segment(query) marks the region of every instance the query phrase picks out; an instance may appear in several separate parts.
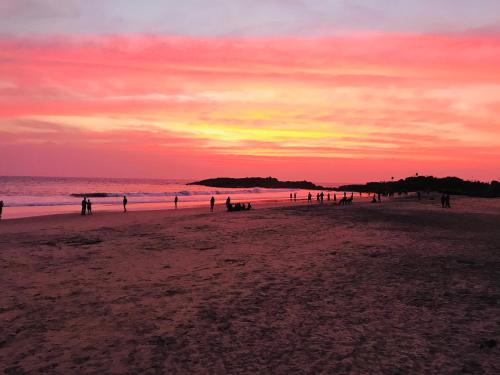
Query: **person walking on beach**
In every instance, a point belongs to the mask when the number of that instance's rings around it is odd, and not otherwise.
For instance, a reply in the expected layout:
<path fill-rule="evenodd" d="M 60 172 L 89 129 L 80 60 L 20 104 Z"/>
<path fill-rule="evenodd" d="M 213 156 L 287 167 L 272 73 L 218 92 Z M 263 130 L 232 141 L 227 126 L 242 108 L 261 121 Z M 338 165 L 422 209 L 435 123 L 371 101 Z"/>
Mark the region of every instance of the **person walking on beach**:
<path fill-rule="evenodd" d="M 210 211 L 213 212 L 214 210 L 215 200 L 216 199 L 212 196 L 210 200 Z"/>
<path fill-rule="evenodd" d="M 87 200 L 85 196 L 81 203 L 81 215 L 85 215 L 86 214 L 87 206 Z"/>
<path fill-rule="evenodd" d="M 92 204 L 89 198 L 87 201 L 87 213 L 88 215 L 92 215 Z"/>
<path fill-rule="evenodd" d="M 312 195 L 309 191 L 308 196 L 308 200 L 307 198 L 308 203 L 312 203 Z"/>
<path fill-rule="evenodd" d="M 178 196 L 175 196 L 174 201 L 175 207 L 177 210 L 178 200 Z"/>
<path fill-rule="evenodd" d="M 0 200 L 0 218 L 1 220 L 4 204 L 3 199 L 1 202 Z"/>
<path fill-rule="evenodd" d="M 128 201 L 126 196 L 124 194 L 123 199 L 123 212 L 127 212 L 127 208 L 126 208 Z"/>
<path fill-rule="evenodd" d="M 445 200 L 445 207 L 447 208 L 451 208 L 450 201 L 450 194 L 447 194 Z"/>

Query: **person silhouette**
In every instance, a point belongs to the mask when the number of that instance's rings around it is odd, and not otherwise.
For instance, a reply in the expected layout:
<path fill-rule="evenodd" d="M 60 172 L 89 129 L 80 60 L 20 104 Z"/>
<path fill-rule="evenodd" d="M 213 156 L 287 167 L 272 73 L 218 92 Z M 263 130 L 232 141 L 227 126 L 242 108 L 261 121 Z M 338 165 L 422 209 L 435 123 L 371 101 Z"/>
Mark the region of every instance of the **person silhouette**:
<path fill-rule="evenodd" d="M 445 208 L 446 202 L 446 195 L 444 194 L 442 194 L 441 198 L 441 202 L 442 208 Z"/>
<path fill-rule="evenodd" d="M 381 195 L 379 192 L 377 196 L 378 198 L 378 202 L 381 202 Z"/>
<path fill-rule="evenodd" d="M 87 201 L 87 214 L 92 215 L 92 203 L 89 198 Z"/>
<path fill-rule="evenodd" d="M 174 201 L 175 208 L 177 209 L 178 201 L 178 196 L 175 196 Z"/>
<path fill-rule="evenodd" d="M 297 195 L 298 194 L 294 193 L 294 201 L 298 200 L 297 199 Z"/>
<path fill-rule="evenodd" d="M 307 198 L 308 203 L 312 203 L 312 195 L 309 191 L 308 196 L 308 200 Z"/>
<path fill-rule="evenodd" d="M 127 212 L 127 208 L 126 208 L 128 201 L 126 195 L 124 195 L 123 198 L 123 212 Z"/>
<path fill-rule="evenodd" d="M 226 206 L 229 206 L 231 204 L 231 200 L 229 196 L 228 196 L 226 200 Z"/>
<path fill-rule="evenodd" d="M 81 215 L 85 215 L 86 214 L 87 204 L 87 200 L 85 196 L 81 203 Z"/>
<path fill-rule="evenodd" d="M 330 201 L 331 200 L 330 193 L 328 193 L 327 196 L 327 201 Z"/>
<path fill-rule="evenodd" d="M 451 208 L 450 201 L 450 194 L 447 194 L 445 200 L 445 207 L 447 208 Z"/>
<path fill-rule="evenodd" d="M 322 191 L 320 194 L 320 200 L 322 204 L 324 199 L 324 194 Z"/>
<path fill-rule="evenodd" d="M 336 193 L 334 193 L 334 202 L 338 201 L 337 200 Z"/>
<path fill-rule="evenodd" d="M 213 212 L 214 210 L 215 200 L 216 199 L 212 196 L 210 200 L 210 211 Z"/>
<path fill-rule="evenodd" d="M 291 192 L 289 196 L 290 200 L 291 202 L 293 198 L 293 197 L 292 193 Z"/>
<path fill-rule="evenodd" d="M 0 202 L 0 219 L 1 219 L 3 211 L 4 204 L 3 200 L 1 201 Z"/>
<path fill-rule="evenodd" d="M 320 200 L 320 195 L 318 192 L 316 198 L 317 202 L 321 201 Z"/>
<path fill-rule="evenodd" d="M 377 203 L 376 195 L 374 193 L 373 198 L 371 202 L 373 203 Z"/>

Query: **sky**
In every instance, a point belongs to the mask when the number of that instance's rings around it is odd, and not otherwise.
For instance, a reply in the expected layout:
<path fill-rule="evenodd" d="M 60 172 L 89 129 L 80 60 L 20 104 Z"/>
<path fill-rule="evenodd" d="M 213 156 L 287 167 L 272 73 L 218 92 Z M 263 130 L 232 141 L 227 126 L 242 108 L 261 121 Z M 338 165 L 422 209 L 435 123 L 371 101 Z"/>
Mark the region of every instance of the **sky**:
<path fill-rule="evenodd" d="M 405 177 L 416 173 L 484 180 L 500 179 L 500 4 L 497 0 L 351 0 L 185 0 L 181 1 L 81 0 L 0 0 L 0 175 L 181 178 L 192 179 L 215 177 L 274 176 L 283 179 L 308 179 L 321 182 L 357 182 Z"/>

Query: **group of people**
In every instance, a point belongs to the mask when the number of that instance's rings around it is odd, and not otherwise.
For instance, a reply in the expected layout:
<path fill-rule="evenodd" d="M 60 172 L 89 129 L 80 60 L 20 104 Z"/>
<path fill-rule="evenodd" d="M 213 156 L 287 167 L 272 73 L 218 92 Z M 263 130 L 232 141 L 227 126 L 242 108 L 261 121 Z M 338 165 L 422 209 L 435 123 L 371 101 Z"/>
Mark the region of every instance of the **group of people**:
<path fill-rule="evenodd" d="M 226 200 L 226 205 L 227 211 L 241 211 L 250 210 L 252 207 L 250 201 L 246 206 L 245 203 L 240 203 L 232 204 L 229 196 Z M 213 205 L 212 207 L 212 212 L 213 210 Z M 213 196 L 212 199 L 214 199 Z M 212 200 L 211 203 L 212 205 Z"/>
<path fill-rule="evenodd" d="M 85 196 L 81 203 L 81 215 L 92 215 L 92 202 L 86 197 Z"/>
<path fill-rule="evenodd" d="M 344 204 L 347 202 L 352 202 L 353 198 L 353 194 L 352 193 L 350 198 L 346 198 L 346 194 L 344 191 L 344 195 L 343 198 L 339 200 L 339 204 Z M 323 203 L 325 198 L 325 196 L 324 192 L 322 192 L 316 194 L 316 201 L 319 203 Z M 312 203 L 312 194 L 309 192 L 307 196 L 307 201 L 308 203 Z M 331 202 L 332 198 L 332 197 L 330 193 L 326 193 L 326 200 Z M 335 192 L 333 195 L 333 201 L 337 203 L 337 196 Z M 294 197 L 296 197 L 296 194 L 294 194 Z"/>

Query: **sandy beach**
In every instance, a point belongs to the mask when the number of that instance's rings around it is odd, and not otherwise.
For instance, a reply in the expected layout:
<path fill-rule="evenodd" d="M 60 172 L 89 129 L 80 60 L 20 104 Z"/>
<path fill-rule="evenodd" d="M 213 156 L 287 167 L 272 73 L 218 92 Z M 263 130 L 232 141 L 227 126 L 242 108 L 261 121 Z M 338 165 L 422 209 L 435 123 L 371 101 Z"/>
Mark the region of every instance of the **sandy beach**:
<path fill-rule="evenodd" d="M 91 217 L 60 215 L 0 221 L 0 371 L 9 374 L 35 373 L 72 374 L 149 374 L 202 373 L 293 374 L 297 373 L 374 374 L 451 373 L 500 374 L 500 199 L 453 198 L 451 210 L 440 209 L 438 201 L 426 197 L 421 201 L 411 198 L 372 204 L 364 202 L 342 207 L 331 204 L 282 203 L 256 207 L 252 211 L 227 213 L 220 205 L 213 214 L 204 208 L 162 211 L 98 212 Z"/>

